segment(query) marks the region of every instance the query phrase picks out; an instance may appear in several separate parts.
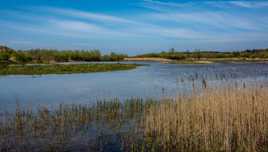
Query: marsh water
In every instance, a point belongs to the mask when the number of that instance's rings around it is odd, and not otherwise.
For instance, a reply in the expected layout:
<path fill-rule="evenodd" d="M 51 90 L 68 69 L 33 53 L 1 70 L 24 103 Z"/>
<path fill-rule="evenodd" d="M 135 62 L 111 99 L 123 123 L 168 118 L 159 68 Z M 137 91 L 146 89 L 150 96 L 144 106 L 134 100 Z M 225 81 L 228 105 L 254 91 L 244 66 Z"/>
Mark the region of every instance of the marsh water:
<path fill-rule="evenodd" d="M 23 75 L 13 76 L 0 76 L 0 111 L 10 110 L 15 109 L 18 102 L 22 106 L 28 107 L 45 106 L 55 106 L 61 103 L 74 104 L 88 104 L 96 102 L 98 100 L 107 100 L 115 98 L 123 99 L 135 97 L 148 98 L 175 97 L 177 94 L 190 92 L 193 84 L 192 81 L 195 79 L 205 79 L 209 85 L 213 84 L 222 83 L 227 79 L 243 81 L 260 80 L 264 80 L 268 79 L 268 64 L 262 63 L 221 63 L 197 65 L 197 64 L 188 65 L 182 64 L 163 64 L 155 62 L 140 62 L 137 64 L 146 64 L 133 70 L 109 72 L 92 73 L 84 74 L 49 75 L 35 76 L 27 76 Z"/>

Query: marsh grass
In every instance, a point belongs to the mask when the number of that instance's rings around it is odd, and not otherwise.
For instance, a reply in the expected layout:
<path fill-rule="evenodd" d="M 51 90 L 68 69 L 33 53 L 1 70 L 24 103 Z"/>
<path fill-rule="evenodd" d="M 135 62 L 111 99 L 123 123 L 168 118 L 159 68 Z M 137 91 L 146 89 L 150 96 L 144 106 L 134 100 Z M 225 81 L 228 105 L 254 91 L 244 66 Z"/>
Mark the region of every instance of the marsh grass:
<path fill-rule="evenodd" d="M 96 64 L 92 63 L 94 64 L 57 64 L 37 65 L 11 65 L 1 66 L 0 69 L 0 75 L 32 75 L 53 74 L 65 74 L 80 73 L 101 72 L 113 71 L 122 70 L 127 70 L 136 68 L 139 65 L 133 64 L 118 64 L 120 63 L 114 64 Z"/>
<path fill-rule="evenodd" d="M 164 102 L 150 108 L 146 114 L 143 122 L 144 128 L 144 136 L 153 140 L 150 142 L 155 144 L 157 149 L 161 151 L 174 151 L 175 148 L 178 151 L 257 151 L 268 151 L 268 89 L 263 87 L 247 87 L 243 85 L 242 87 L 229 87 L 217 89 L 204 89 L 201 95 L 193 95 L 187 99 L 178 97 L 174 103 L 174 101 Z"/>
<path fill-rule="evenodd" d="M 18 105 L 15 113 L 5 114 L 0 117 L 0 151 L 94 151 L 251 151 L 268 151 L 268 88 L 262 85 L 249 86 L 244 83 L 227 85 L 223 87 L 208 87 L 206 82 L 201 82 L 203 90 L 199 93 L 194 92 L 190 95 L 183 95 L 179 96 L 175 99 L 163 99 L 159 100 L 134 98 L 122 102 L 117 99 L 109 101 L 99 101 L 92 105 L 60 105 L 57 109 L 51 110 L 45 107 L 41 107 L 35 112 L 23 109 Z"/>
<path fill-rule="evenodd" d="M 0 151 L 7 151 L 11 150 L 20 151 L 55 151 L 70 150 L 70 149 L 83 147 L 92 151 L 98 151 L 103 148 L 106 142 L 112 141 L 114 137 L 121 139 L 125 135 L 133 134 L 138 123 L 145 108 L 152 104 L 155 104 L 156 101 L 150 100 L 144 101 L 140 99 L 133 98 L 128 100 L 123 103 L 116 99 L 109 101 L 99 101 L 94 105 L 60 105 L 57 109 L 52 111 L 45 107 L 40 107 L 35 113 L 31 110 L 22 110 L 18 104 L 15 114 L 6 114 L 1 117 L 0 126 Z M 79 143 L 84 141 L 87 141 L 84 146 Z M 121 148 L 121 144 L 119 144 L 119 149 Z"/>

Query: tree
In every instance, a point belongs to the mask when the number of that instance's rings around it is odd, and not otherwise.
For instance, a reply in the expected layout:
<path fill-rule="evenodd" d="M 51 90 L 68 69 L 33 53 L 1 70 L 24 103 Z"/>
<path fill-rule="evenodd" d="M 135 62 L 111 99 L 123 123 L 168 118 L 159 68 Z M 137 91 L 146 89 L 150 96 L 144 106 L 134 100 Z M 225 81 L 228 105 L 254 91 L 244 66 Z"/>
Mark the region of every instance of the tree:
<path fill-rule="evenodd" d="M 4 52 L 0 52 L 0 60 L 1 62 L 6 61 L 10 60 L 9 59 L 9 55 L 10 57 L 9 53 Z"/>

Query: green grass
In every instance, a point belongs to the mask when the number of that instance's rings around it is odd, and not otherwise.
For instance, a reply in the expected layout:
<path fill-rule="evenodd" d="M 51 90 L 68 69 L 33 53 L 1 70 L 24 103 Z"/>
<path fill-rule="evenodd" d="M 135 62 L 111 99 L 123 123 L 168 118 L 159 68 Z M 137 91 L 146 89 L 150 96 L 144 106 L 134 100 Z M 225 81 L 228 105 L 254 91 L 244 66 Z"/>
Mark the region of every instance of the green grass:
<path fill-rule="evenodd" d="M 9 65 L 0 67 L 0 75 L 33 75 L 52 74 L 63 74 L 82 73 L 101 72 L 113 71 L 122 70 L 127 70 L 136 68 L 139 65 L 133 64 L 70 64 L 66 65 L 62 64 L 50 64 L 46 65 Z"/>

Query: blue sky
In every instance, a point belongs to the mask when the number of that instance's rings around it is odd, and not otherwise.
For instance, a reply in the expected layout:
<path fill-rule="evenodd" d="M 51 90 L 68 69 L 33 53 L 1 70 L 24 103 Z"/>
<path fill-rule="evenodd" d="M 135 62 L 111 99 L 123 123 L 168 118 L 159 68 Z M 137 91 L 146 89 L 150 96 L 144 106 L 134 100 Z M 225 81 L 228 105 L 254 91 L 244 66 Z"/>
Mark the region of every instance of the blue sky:
<path fill-rule="evenodd" d="M 75 49 L 100 49 L 106 52 L 113 51 L 134 54 L 159 51 L 171 48 L 175 48 L 179 50 L 193 50 L 197 49 L 206 50 L 239 50 L 249 48 L 268 48 L 268 1 L 240 0 L 230 0 L 226 1 L 214 0 L 187 0 L 103 0 L 0 0 L 0 44 L 9 46 L 17 49 L 40 48 Z"/>

